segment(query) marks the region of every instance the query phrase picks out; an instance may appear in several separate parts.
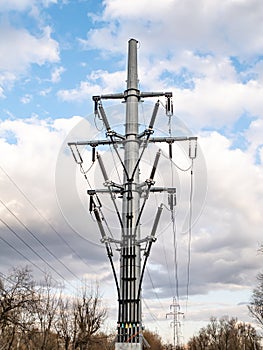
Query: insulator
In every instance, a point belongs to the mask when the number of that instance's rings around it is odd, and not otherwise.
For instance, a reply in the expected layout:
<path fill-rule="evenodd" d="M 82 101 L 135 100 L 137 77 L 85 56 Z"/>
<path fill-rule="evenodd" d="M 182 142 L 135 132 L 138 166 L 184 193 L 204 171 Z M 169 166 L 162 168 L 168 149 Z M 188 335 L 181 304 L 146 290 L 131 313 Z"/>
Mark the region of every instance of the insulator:
<path fill-rule="evenodd" d="M 171 96 L 167 96 L 166 99 L 166 115 L 169 116 L 173 115 L 173 105 L 172 98 Z"/>
<path fill-rule="evenodd" d="M 75 147 L 76 153 L 73 149 L 71 144 L 70 147 L 70 148 L 74 159 L 77 164 L 82 164 L 83 162 L 83 160 L 79 151 L 76 145 L 74 145 Z"/>
<path fill-rule="evenodd" d="M 169 158 L 172 159 L 172 143 L 169 143 Z"/>
<path fill-rule="evenodd" d="M 158 111 L 160 103 L 159 100 L 158 100 L 155 105 L 154 108 L 153 112 L 149 125 L 148 129 L 149 127 L 149 129 L 153 129 L 153 128 L 155 121 Z"/>
<path fill-rule="evenodd" d="M 159 150 L 156 154 L 156 155 L 153 166 L 150 177 L 150 180 L 153 180 L 154 178 L 154 177 L 157 167 L 161 153 L 161 150 Z"/>
<path fill-rule="evenodd" d="M 101 235 L 103 239 L 106 239 L 106 235 L 102 222 L 99 212 L 99 211 L 96 207 L 94 210 L 95 217 L 98 224 Z"/>
<path fill-rule="evenodd" d="M 94 164 L 95 160 L 96 152 L 96 148 L 94 147 L 92 147 L 92 161 Z"/>
<path fill-rule="evenodd" d="M 101 157 L 97 152 L 97 157 L 102 173 L 105 181 L 106 183 L 109 179 L 105 168 Z"/>
<path fill-rule="evenodd" d="M 100 96 L 93 96 L 94 106 L 94 114 L 97 115 L 98 113 L 98 103 L 100 99 Z"/>
<path fill-rule="evenodd" d="M 89 212 L 91 213 L 93 211 L 94 207 L 94 202 L 92 194 L 90 197 L 89 208 Z"/>
<path fill-rule="evenodd" d="M 102 105 L 100 103 L 99 106 L 99 113 L 102 119 L 107 131 L 110 131 L 111 129 L 109 123 L 107 119 L 106 114 Z"/>
<path fill-rule="evenodd" d="M 189 140 L 189 158 L 191 159 L 195 159 L 197 155 L 197 139 L 195 138 L 193 138 Z"/>
<path fill-rule="evenodd" d="M 168 193 L 168 204 L 170 208 L 171 212 L 173 209 L 176 205 L 176 194 L 174 193 Z"/>
<path fill-rule="evenodd" d="M 151 233 L 151 237 L 154 237 L 158 226 L 161 214 L 163 209 L 163 205 L 160 205 L 158 208 L 155 218 L 153 226 Z"/>
<path fill-rule="evenodd" d="M 98 102 L 99 101 L 95 100 L 94 105 L 94 114 L 97 115 L 98 113 Z"/>

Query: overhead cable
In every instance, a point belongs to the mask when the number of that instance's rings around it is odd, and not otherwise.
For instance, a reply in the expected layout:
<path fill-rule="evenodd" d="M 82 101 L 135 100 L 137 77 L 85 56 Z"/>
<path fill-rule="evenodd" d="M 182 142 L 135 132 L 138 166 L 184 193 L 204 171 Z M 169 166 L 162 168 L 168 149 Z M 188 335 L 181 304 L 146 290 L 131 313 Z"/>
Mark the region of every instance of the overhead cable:
<path fill-rule="evenodd" d="M 44 249 L 56 260 L 75 278 L 79 280 L 78 276 L 73 272 L 57 257 L 46 245 L 42 243 L 39 239 L 24 223 L 18 218 L 16 214 L 13 213 L 1 199 L 0 198 L 0 202 L 6 209 L 24 228 Z"/>
<path fill-rule="evenodd" d="M 47 224 L 54 232 L 66 245 L 83 263 L 89 267 L 89 266 L 85 261 L 69 244 L 53 225 L 50 222 L 40 211 L 35 205 L 29 198 L 21 189 L 16 183 L 10 176 L 3 168 L 1 165 L 0 168 L 5 175 L 6 175 L 9 180 L 17 189 L 27 201 L 33 208 L 38 214 Z"/>

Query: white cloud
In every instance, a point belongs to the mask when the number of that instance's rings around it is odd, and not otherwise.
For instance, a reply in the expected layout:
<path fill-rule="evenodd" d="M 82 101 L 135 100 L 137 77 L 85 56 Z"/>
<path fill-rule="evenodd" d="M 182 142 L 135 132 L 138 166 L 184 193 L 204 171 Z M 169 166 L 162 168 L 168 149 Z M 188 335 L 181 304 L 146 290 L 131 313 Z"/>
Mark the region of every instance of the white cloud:
<path fill-rule="evenodd" d="M 253 280 L 260 265 L 260 259 L 256 254 L 261 238 L 261 232 L 262 218 L 260 210 L 263 204 L 263 175 L 261 171 L 261 165 L 254 164 L 254 157 L 250 154 L 249 150 L 245 151 L 238 149 L 231 149 L 231 143 L 223 136 L 217 133 L 212 133 L 201 139 L 201 143 L 205 154 L 208 174 L 208 188 L 207 201 L 204 215 L 200 218 L 199 227 L 196 231 L 197 235 L 193 242 L 193 248 L 196 253 L 195 259 L 199 259 L 197 255 L 201 252 L 204 259 L 212 259 L 209 264 L 210 269 L 207 273 L 213 275 L 221 282 L 243 284 L 249 286 L 251 282 L 249 275 L 249 270 Z M 225 276 L 225 278 L 220 278 L 220 270 Z M 213 271 L 214 267 L 218 272 Z"/>
<path fill-rule="evenodd" d="M 51 38 L 51 31 L 50 27 L 44 28 L 41 36 L 37 37 L 33 36 L 26 29 L 15 29 L 9 25 L 0 27 L 0 71 L 6 71 L 21 72 L 28 68 L 29 65 L 35 63 L 41 65 L 47 62 L 57 62 L 59 59 L 59 50 L 58 43 Z"/>
<path fill-rule="evenodd" d="M 128 0 L 124 2 L 117 0 L 107 0 L 102 18 L 106 24 L 100 29 L 90 30 L 87 42 L 92 46 L 102 49 L 101 44 L 106 45 L 105 49 L 113 52 L 120 49 L 120 45 L 130 37 L 134 37 L 141 41 L 146 49 L 153 53 L 157 50 L 159 55 L 168 49 L 172 52 L 178 52 L 183 49 L 187 48 L 191 50 L 212 51 L 229 55 L 240 55 L 251 56 L 261 53 L 263 45 L 262 36 L 262 4 L 261 0 L 245 1 L 215 1 L 203 0 L 198 2 L 191 0 L 187 2 L 175 1 L 152 2 L 148 0 L 138 1 Z M 104 36 L 107 40 L 101 40 Z"/>
<path fill-rule="evenodd" d="M 51 30 L 48 26 L 43 29 L 41 35 L 35 36 L 25 29 L 17 29 L 7 24 L 3 25 L 0 25 L 0 84 L 2 91 L 2 96 L 3 98 L 4 91 L 13 87 L 14 82 L 22 75 L 26 73 L 29 68 L 32 64 L 44 65 L 46 63 L 51 63 L 58 62 L 60 58 L 59 55 L 59 47 L 58 42 L 51 38 Z"/>
<path fill-rule="evenodd" d="M 5 97 L 4 93 L 4 89 L 0 86 L 0 98 L 4 98 Z"/>
<path fill-rule="evenodd" d="M 36 118 L 25 120 L 5 120 L 0 123 L 0 141 L 1 147 L 0 181 L 5 190 L 1 198 L 6 204 L 22 221 L 32 231 L 36 234 L 39 239 L 53 251 L 55 255 L 63 260 L 73 255 L 66 245 L 62 250 L 64 244 L 27 200 L 23 193 L 56 228 L 63 236 L 65 240 L 70 242 L 71 246 L 75 248 L 82 257 L 85 252 L 85 246 L 83 240 L 70 230 L 60 212 L 56 201 L 55 172 L 59 150 L 67 134 L 82 118 L 76 116 L 69 119 L 47 120 L 40 120 Z M 2 227 L 2 235 L 23 254 L 23 253 L 34 262 L 38 262 L 38 258 L 17 240 L 6 228 Z M 3 243 L 1 256 L 5 258 L 5 263 L 1 261 L 3 269 L 13 266 L 26 263 L 25 261 L 21 262 L 21 257 L 11 250 L 8 254 Z M 10 224 L 15 231 L 20 232 L 22 228 L 15 219 L 9 215 L 7 210 L 1 205 L 1 218 Z M 32 247 L 42 256 L 46 257 L 46 253 L 32 237 L 27 237 Z M 78 273 L 81 262 L 79 260 L 78 264 L 72 264 L 68 267 Z M 61 266 L 55 261 L 53 261 L 55 268 L 59 270 Z M 73 278 L 63 271 L 66 279 Z M 94 270 L 91 266 L 90 273 Z M 81 271 L 80 277 L 85 272 Z M 74 161 L 70 158 L 72 165 Z"/>
<path fill-rule="evenodd" d="M 106 93 L 110 93 L 118 91 L 123 89 L 123 83 L 125 79 L 124 71 L 119 71 L 111 73 L 102 70 L 98 70 L 93 72 L 87 77 L 87 81 L 81 81 L 78 87 L 73 89 L 65 90 L 59 90 L 58 95 L 63 101 L 82 101 L 88 98 L 93 95 Z"/>
<path fill-rule="evenodd" d="M 90 95 L 96 91 L 96 87 L 94 90 L 94 86 L 87 82 L 81 81 L 78 88 L 67 90 L 61 90 L 57 92 L 58 97 L 64 101 L 82 101 L 90 97 Z M 97 88 L 98 92 L 100 89 L 100 88 L 98 85 Z"/>
<path fill-rule="evenodd" d="M 260 161 L 261 165 L 263 163 L 262 154 L 262 149 L 263 143 L 262 139 L 263 127 L 263 119 L 258 118 L 254 120 L 253 120 L 248 128 L 245 133 L 245 136 L 248 142 L 248 147 L 251 153 L 255 158 L 255 161 Z M 259 158 L 261 159 L 257 159 L 257 156 L 261 157 Z"/>
<path fill-rule="evenodd" d="M 32 95 L 28 94 L 24 95 L 20 100 L 23 104 L 27 104 L 31 102 L 32 98 Z"/>
<path fill-rule="evenodd" d="M 14 10 L 19 11 L 23 11 L 27 9 L 32 6 L 35 2 L 35 0 L 2 0 L 0 6 L 0 11 L 9 11 Z"/>
<path fill-rule="evenodd" d="M 57 0 L 10 0 L 1 0 L 0 7 L 0 12 L 15 11 L 24 11 L 30 8 L 33 8 L 37 6 L 38 5 L 39 6 L 43 4 L 43 6 L 47 7 L 51 4 L 56 4 L 57 2 Z"/>
<path fill-rule="evenodd" d="M 87 39 L 82 41 L 86 49 L 98 49 L 105 54 L 118 54 L 127 52 L 127 41 L 131 36 L 139 40 L 139 46 L 144 49 L 142 55 L 140 47 L 138 51 L 140 65 L 139 70 L 139 77 L 141 85 L 144 89 L 168 89 L 175 92 L 175 113 L 196 129 L 208 127 L 225 128 L 230 129 L 244 112 L 251 117 L 262 117 L 263 104 L 262 99 L 262 72 L 261 61 L 257 62 L 256 56 L 261 54 L 263 47 L 261 28 L 261 17 L 263 4 L 260 0 L 246 1 L 212 1 L 203 0 L 197 3 L 191 0 L 186 2 L 168 0 L 160 4 L 146 0 L 133 2 L 129 0 L 124 3 L 119 0 L 105 1 L 105 9 L 102 16 L 97 18 L 101 27 L 90 30 L 87 35 Z M 240 64 L 246 66 L 245 70 L 238 71 L 232 60 L 232 56 L 237 56 Z M 116 90 L 112 80 L 112 91 Z M 147 7 L 147 16 L 145 11 Z"/>
<path fill-rule="evenodd" d="M 39 93 L 40 96 L 47 96 L 49 94 L 51 94 L 49 93 L 53 90 L 51 88 L 48 88 L 41 90 Z"/>
<path fill-rule="evenodd" d="M 60 81 L 61 79 L 61 75 L 65 72 L 65 68 L 63 67 L 58 67 L 54 69 L 51 75 L 51 81 L 54 83 L 56 83 Z"/>
<path fill-rule="evenodd" d="M 261 96 L 263 92 L 263 86 L 260 80 L 252 80 L 242 83 L 238 74 L 235 70 L 229 59 L 225 57 L 217 57 L 209 56 L 201 57 L 189 52 L 182 52 L 179 58 L 173 57 L 173 59 L 156 61 L 152 63 L 143 58 L 139 73 L 140 81 L 142 82 L 143 88 L 147 90 L 157 86 L 159 90 L 170 91 L 174 91 L 174 113 L 181 118 L 194 129 L 201 129 L 207 127 L 219 128 L 224 127 L 230 129 L 243 113 L 247 113 L 251 117 L 262 117 L 263 103 Z M 161 76 L 166 73 L 165 79 Z"/>

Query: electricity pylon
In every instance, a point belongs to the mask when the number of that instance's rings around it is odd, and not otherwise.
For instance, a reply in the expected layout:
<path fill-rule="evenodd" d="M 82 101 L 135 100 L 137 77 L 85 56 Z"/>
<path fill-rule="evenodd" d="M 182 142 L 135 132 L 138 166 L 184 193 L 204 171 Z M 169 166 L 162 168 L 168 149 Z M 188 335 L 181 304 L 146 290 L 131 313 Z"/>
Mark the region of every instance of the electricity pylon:
<path fill-rule="evenodd" d="M 156 239 L 155 235 L 163 208 L 162 204 L 158 207 L 151 232 L 147 237 L 141 238 L 140 228 L 142 214 L 147 200 L 152 192 L 167 192 L 175 195 L 176 188 L 155 187 L 154 178 L 162 150 L 157 151 L 149 178 L 140 183 L 139 168 L 143 154 L 149 143 L 157 143 L 161 142 L 169 144 L 169 156 L 172 157 L 172 143 L 187 140 L 196 147 L 196 137 L 152 137 L 154 124 L 160 104 L 159 99 L 156 103 L 148 127 L 139 134 L 138 105 L 143 98 L 164 96 L 166 100 L 166 114 L 172 116 L 172 92 L 141 92 L 138 88 L 137 59 L 137 40 L 130 39 L 128 49 L 128 60 L 127 89 L 122 93 L 94 96 L 95 113 L 103 121 L 106 131 L 106 139 L 100 140 L 80 141 L 67 143 L 71 149 L 76 162 L 82 164 L 82 159 L 78 146 L 90 146 L 92 150 L 92 162 L 98 161 L 104 180 L 104 188 L 88 190 L 90 197 L 90 211 L 94 214 L 102 237 L 101 241 L 105 244 L 108 257 L 112 268 L 118 295 L 118 304 L 117 339 L 115 345 L 116 350 L 136 349 L 141 350 L 143 346 L 142 325 L 141 291 L 143 278 L 147 260 L 151 250 L 152 244 Z M 119 99 L 124 100 L 126 107 L 125 134 L 120 134 L 113 130 L 101 102 L 107 99 Z M 100 193 L 108 193 L 115 209 L 121 230 L 121 239 L 117 239 L 107 236 L 104 217 L 102 211 L 102 204 L 99 198 Z M 116 153 L 123 170 L 123 183 L 117 184 L 110 179 L 102 158 L 99 153 L 96 154 L 96 149 L 106 145 L 111 145 Z M 120 254 L 120 270 L 118 279 L 113 259 L 112 243 L 118 245 Z M 125 150 L 122 158 L 119 150 L 119 145 Z M 122 200 L 121 211 L 118 206 L 117 200 Z M 141 254 L 144 250 L 144 257 L 143 264 Z"/>
<path fill-rule="evenodd" d="M 169 316 L 173 316 L 173 321 L 171 322 L 173 329 L 173 342 L 174 350 L 179 349 L 180 349 L 181 342 L 180 339 L 181 334 L 180 333 L 180 329 L 181 323 L 180 325 L 179 317 L 180 315 L 184 315 L 184 313 L 180 312 L 180 306 L 178 302 L 176 302 L 176 298 L 174 296 L 173 300 L 173 304 L 170 305 L 171 312 L 166 314 L 166 318 Z"/>

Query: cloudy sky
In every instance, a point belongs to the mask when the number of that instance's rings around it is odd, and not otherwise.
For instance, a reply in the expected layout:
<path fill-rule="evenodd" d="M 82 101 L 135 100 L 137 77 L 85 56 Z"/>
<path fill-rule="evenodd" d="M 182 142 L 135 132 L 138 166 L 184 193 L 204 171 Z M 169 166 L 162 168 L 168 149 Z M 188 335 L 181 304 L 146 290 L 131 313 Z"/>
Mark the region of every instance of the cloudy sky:
<path fill-rule="evenodd" d="M 100 282 L 102 293 L 109 306 L 109 327 L 114 328 L 116 309 L 111 299 L 116 300 L 116 294 L 109 263 L 95 222 L 89 213 L 86 191 L 89 187 L 103 187 L 100 171 L 96 163 L 87 174 L 89 184 L 80 172 L 67 147 L 67 142 L 105 137 L 103 126 L 93 115 L 92 95 L 121 92 L 126 89 L 127 44 L 130 37 L 138 40 L 140 91 L 172 91 L 174 96 L 174 113 L 170 126 L 175 136 L 198 135 L 198 152 L 191 179 L 189 171 L 180 171 L 189 167 L 190 162 L 185 151 L 189 145 L 175 145 L 172 165 L 167 158 L 167 151 L 164 146 L 156 178 L 157 185 L 176 186 L 178 195 L 175 213 L 176 223 L 172 225 L 170 212 L 165 208 L 145 276 L 143 290 L 143 322 L 147 328 L 158 332 L 165 339 L 172 339 L 171 319 L 166 319 L 174 296 L 179 296 L 180 310 L 186 316 L 182 322 L 182 334 L 186 340 L 213 316 L 234 316 L 243 321 L 250 321 L 246 307 L 262 264 L 262 256 L 258 251 L 262 242 L 263 172 L 263 144 L 260 136 L 263 132 L 263 4 L 261 0 L 165 0 L 161 1 L 143 0 L 0 0 L 0 181 L 1 185 L 0 208 L 0 252 L 1 273 L 7 275 L 12 267 L 29 265 L 39 279 L 44 271 L 50 271 L 56 281 L 63 282 L 71 292 L 83 278 Z M 153 214 L 160 203 L 167 205 L 167 195 L 153 196 L 142 219 L 142 236 L 150 233 Z M 104 103 L 108 118 L 117 130 L 121 132 L 124 119 L 124 105 L 115 101 Z M 121 168 L 113 151 L 102 148 L 101 152 L 110 175 L 116 181 L 122 177 Z M 141 180 L 147 179 L 157 148 L 152 146 L 148 150 L 141 166 Z M 154 100 L 139 104 L 141 128 L 149 122 Z M 169 120 L 161 107 L 156 122 L 157 133 L 169 135 Z M 119 234 L 110 203 L 102 196 L 111 233 Z M 89 170 L 91 163 L 90 149 L 81 149 L 84 161 L 83 170 Z M 118 269 L 118 253 L 113 245 L 115 263 Z M 191 206 L 191 181 L 193 193 Z M 175 268 L 175 247 L 177 268 Z"/>

